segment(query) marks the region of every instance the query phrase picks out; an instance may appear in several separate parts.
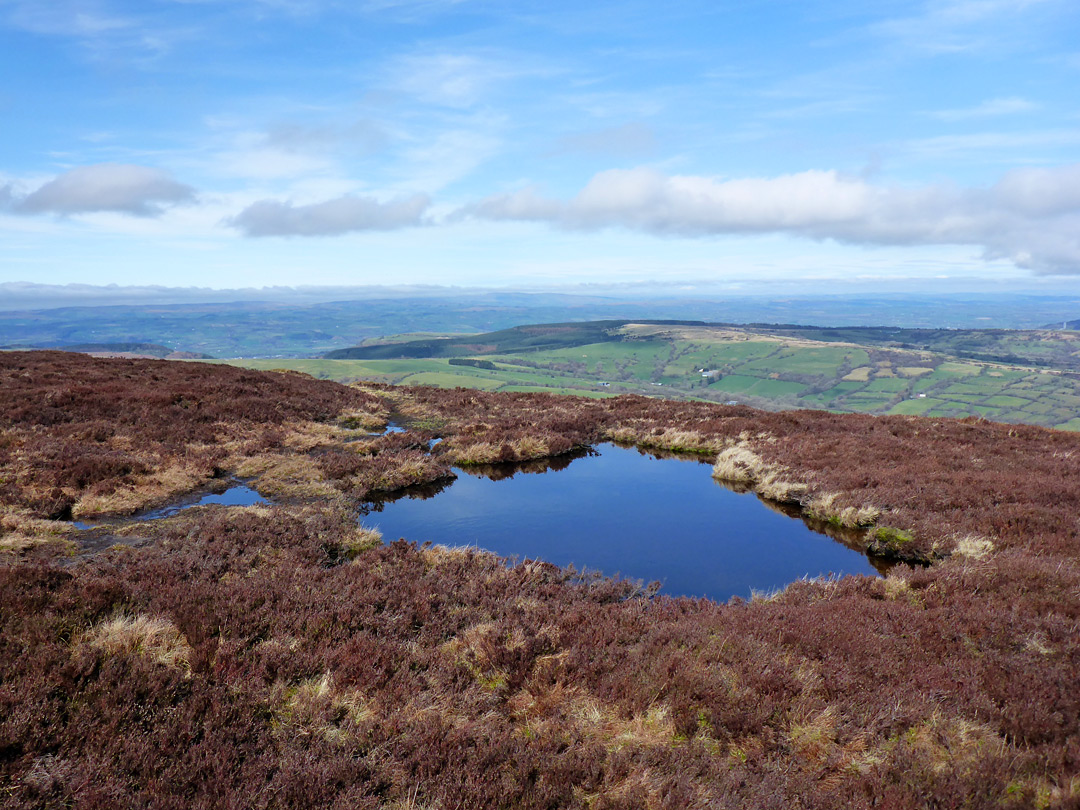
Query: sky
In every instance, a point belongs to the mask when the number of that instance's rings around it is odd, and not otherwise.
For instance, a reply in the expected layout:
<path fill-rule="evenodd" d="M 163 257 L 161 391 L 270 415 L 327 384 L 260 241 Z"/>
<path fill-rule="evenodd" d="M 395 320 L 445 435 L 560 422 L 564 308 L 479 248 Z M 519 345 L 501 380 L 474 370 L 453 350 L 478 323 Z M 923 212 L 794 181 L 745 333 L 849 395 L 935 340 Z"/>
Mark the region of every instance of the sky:
<path fill-rule="evenodd" d="M 1080 289 L 1080 5 L 1073 0 L 698 2 L 475 0 L 0 0 L 0 283 L 190 286 L 220 288 L 302 285 L 440 285 L 545 289 L 580 284 L 742 292 L 784 289 L 823 293 L 872 290 L 1001 289 L 1064 291 Z"/>

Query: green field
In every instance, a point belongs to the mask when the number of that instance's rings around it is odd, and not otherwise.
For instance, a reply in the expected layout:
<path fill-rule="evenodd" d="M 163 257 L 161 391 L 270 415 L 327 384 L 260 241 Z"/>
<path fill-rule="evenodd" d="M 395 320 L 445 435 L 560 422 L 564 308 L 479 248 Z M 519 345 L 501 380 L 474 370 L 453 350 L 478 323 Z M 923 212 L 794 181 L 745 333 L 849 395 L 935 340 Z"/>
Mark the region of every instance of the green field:
<path fill-rule="evenodd" d="M 495 369 L 449 364 L 449 357 L 265 360 L 235 360 L 226 362 L 261 369 L 291 369 L 327 379 L 473 388 L 492 391 L 545 391 L 593 396 L 635 393 L 672 398 L 738 402 L 771 409 L 809 408 L 848 412 L 905 414 L 938 417 L 981 416 L 999 421 L 1029 423 L 1072 430 L 1080 429 L 1080 375 L 1064 370 L 968 359 L 915 349 L 819 342 L 741 328 L 712 327 L 688 324 L 623 324 L 604 322 L 573 327 L 562 323 L 542 328 L 526 327 L 453 340 L 454 348 L 432 339 L 400 344 L 412 347 L 437 344 L 440 352 L 489 361 Z M 1014 339 L 1029 354 L 1039 354 L 1038 341 Z M 460 354 L 465 346 L 482 345 L 488 350 L 477 354 Z M 393 343 L 379 348 L 378 355 L 393 355 Z M 1052 348 L 1048 356 L 1061 349 L 1056 336 Z M 552 348 L 538 348 L 544 342 L 560 344 Z"/>

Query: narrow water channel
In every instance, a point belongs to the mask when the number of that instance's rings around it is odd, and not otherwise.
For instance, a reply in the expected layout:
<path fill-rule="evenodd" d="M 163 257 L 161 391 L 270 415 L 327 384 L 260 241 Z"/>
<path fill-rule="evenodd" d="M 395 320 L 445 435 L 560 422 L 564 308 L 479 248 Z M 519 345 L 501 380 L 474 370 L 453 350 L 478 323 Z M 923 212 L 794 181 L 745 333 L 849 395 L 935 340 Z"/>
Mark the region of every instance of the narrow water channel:
<path fill-rule="evenodd" d="M 80 530 L 86 530 L 113 525 L 121 525 L 161 519 L 193 507 L 215 504 L 229 506 L 246 506 L 270 503 L 253 489 L 241 483 L 237 483 L 221 492 L 199 494 L 185 497 L 167 506 L 127 516 L 108 518 L 90 522 L 73 521 L 71 525 Z"/>
<path fill-rule="evenodd" d="M 564 469 L 552 470 L 543 464 L 515 472 L 507 468 L 494 468 L 483 474 L 460 470 L 458 479 L 442 489 L 410 492 L 408 496 L 367 505 L 360 518 L 364 525 L 379 527 L 386 542 L 399 538 L 455 546 L 476 546 L 504 556 L 518 556 L 662 583 L 661 593 L 705 597 L 723 601 L 735 595 L 748 598 L 753 591 L 772 591 L 803 577 L 877 573 L 865 555 L 809 528 L 804 522 L 770 509 L 754 495 L 736 493 L 712 480 L 710 466 L 695 460 L 660 458 L 618 446 L 604 444 L 588 455 L 570 460 Z"/>

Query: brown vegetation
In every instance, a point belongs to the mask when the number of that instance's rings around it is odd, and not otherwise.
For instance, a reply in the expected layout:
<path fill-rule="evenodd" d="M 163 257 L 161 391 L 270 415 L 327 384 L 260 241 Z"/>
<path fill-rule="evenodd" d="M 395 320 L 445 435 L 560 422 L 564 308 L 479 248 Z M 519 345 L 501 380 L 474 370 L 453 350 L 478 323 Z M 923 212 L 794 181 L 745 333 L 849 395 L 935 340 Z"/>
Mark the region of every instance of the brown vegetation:
<path fill-rule="evenodd" d="M 174 439 L 166 420 L 140 425 L 140 397 L 92 397 L 47 424 L 10 416 L 20 403 L 77 387 L 80 373 L 109 388 L 111 375 L 159 373 L 161 397 L 182 387 L 245 386 L 261 392 L 262 417 L 235 407 L 212 424 L 234 425 L 249 444 L 234 451 L 269 470 L 290 460 L 303 468 L 277 479 L 325 484 L 333 496 L 249 509 L 211 508 L 144 526 L 145 547 L 113 549 L 67 565 L 62 557 L 0 564 L 0 797 L 10 807 L 592 807 L 1044 807 L 1080 805 L 1080 523 L 1080 436 L 979 422 L 783 413 L 626 397 L 606 401 L 424 389 L 346 390 L 288 375 L 235 372 L 252 380 L 218 377 L 219 369 L 176 364 L 181 384 L 165 364 L 12 354 L 0 357 L 3 479 L 0 501 L 24 519 L 51 513 L 40 492 L 76 499 L 102 481 L 126 481 L 214 443 L 179 415 Z M 543 562 L 509 566 L 483 552 L 382 544 L 357 525 L 347 499 L 432 476 L 479 444 L 497 448 L 501 458 L 563 452 L 614 436 L 656 446 L 692 445 L 750 471 L 745 484 L 785 483 L 784 497 L 840 521 L 845 509 L 879 509 L 877 538 L 951 556 L 925 569 L 895 568 L 887 578 L 795 583 L 771 598 L 724 604 L 649 596 L 628 582 L 578 578 Z M 345 409 L 382 413 L 382 396 L 419 431 L 351 442 L 294 425 L 331 422 Z M 76 433 L 101 420 L 126 439 L 128 466 L 103 464 L 70 479 L 46 449 L 65 445 L 74 459 L 96 459 L 95 442 Z M 43 385 L 7 394 L 17 364 Z M 307 388 L 326 388 L 324 404 L 303 409 Z M 446 439 L 428 452 L 432 430 Z"/>

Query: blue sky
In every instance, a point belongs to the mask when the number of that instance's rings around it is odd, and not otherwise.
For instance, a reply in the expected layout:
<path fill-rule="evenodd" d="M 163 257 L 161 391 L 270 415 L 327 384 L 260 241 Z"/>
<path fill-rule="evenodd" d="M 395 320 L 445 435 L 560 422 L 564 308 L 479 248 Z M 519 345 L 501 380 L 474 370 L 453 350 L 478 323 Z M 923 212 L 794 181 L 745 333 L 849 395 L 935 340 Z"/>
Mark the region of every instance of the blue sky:
<path fill-rule="evenodd" d="M 936 2 L 493 2 L 450 0 L 0 0 L 0 282 L 208 286 L 425 284 L 541 287 L 585 283 L 645 283 L 748 292 L 785 288 L 830 292 L 883 288 L 1068 289 L 1080 273 L 1080 9 L 1075 0 L 940 0 Z"/>

